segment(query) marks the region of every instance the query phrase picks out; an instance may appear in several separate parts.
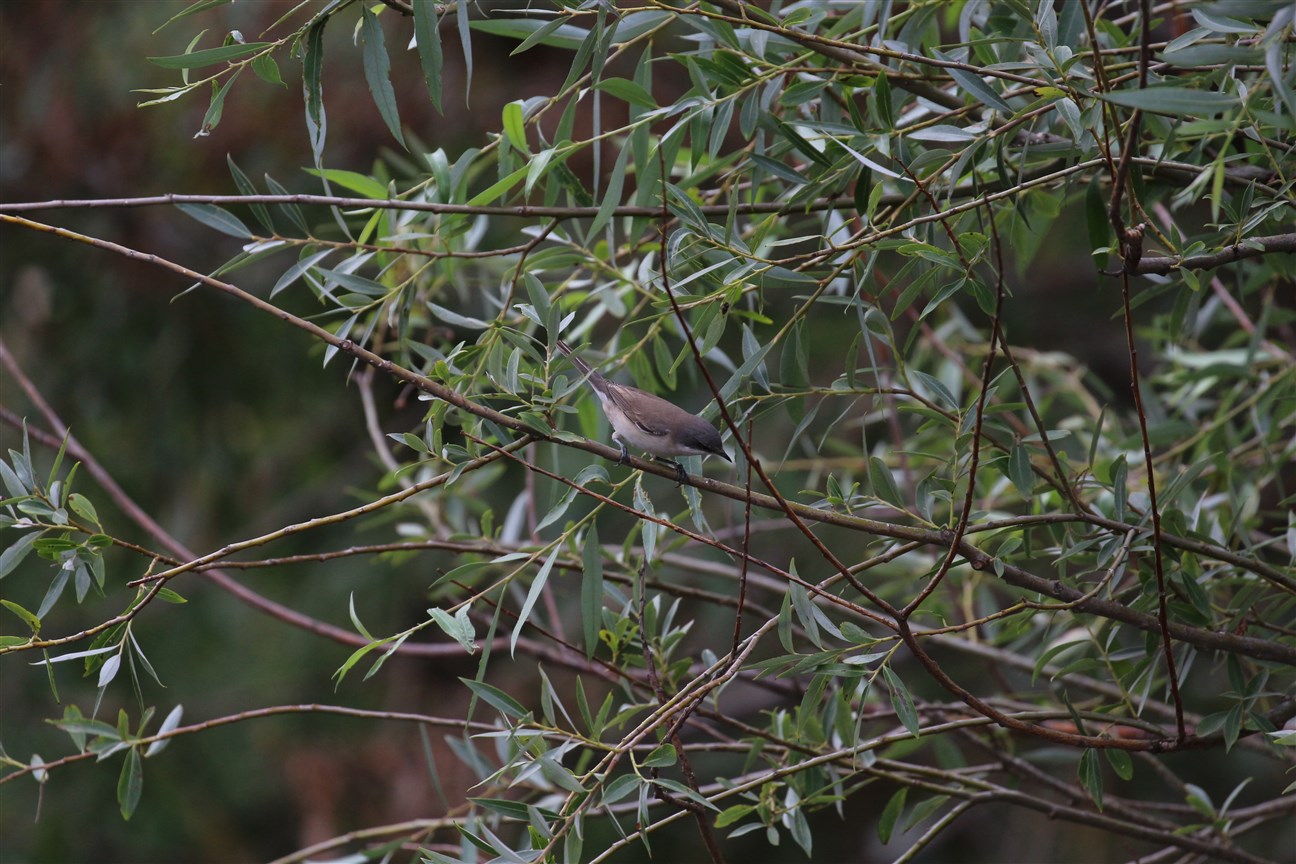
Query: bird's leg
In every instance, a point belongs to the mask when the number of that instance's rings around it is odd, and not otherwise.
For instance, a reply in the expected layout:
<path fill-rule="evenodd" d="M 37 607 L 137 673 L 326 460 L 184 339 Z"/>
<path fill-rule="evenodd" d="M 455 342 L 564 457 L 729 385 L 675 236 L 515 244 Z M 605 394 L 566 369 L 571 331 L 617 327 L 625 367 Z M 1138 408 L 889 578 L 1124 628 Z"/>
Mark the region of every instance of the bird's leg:
<path fill-rule="evenodd" d="M 674 467 L 676 472 L 677 488 L 683 485 L 688 476 L 682 464 L 673 460 L 654 456 L 654 461 Z"/>
<path fill-rule="evenodd" d="M 629 465 L 629 458 L 628 449 L 626 443 L 614 434 L 613 439 L 620 446 L 620 454 L 616 464 L 621 465 Z"/>

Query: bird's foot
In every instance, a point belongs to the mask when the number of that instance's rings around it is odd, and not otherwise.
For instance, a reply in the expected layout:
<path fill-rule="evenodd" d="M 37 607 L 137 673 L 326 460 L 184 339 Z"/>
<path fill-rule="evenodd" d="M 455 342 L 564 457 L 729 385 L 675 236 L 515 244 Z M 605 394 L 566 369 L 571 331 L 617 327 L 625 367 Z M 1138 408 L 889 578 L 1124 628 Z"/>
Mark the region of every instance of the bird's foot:
<path fill-rule="evenodd" d="M 673 460 L 660 457 L 654 457 L 654 461 L 671 466 L 675 469 L 676 473 L 677 488 L 682 487 L 688 476 L 682 464 Z"/>

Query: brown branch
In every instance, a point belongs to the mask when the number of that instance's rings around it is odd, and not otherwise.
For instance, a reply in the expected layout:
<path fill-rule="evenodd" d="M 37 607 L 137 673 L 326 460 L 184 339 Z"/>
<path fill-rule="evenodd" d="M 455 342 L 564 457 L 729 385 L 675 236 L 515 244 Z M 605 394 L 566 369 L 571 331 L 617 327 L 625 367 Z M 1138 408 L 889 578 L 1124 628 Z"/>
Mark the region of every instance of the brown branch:
<path fill-rule="evenodd" d="M 1251 237 L 1225 247 L 1218 252 L 1197 254 L 1183 257 L 1144 257 L 1139 260 L 1133 272 L 1136 275 L 1169 274 L 1177 270 L 1207 270 L 1242 260 L 1274 253 L 1296 253 L 1296 232 L 1262 237 Z"/>
<path fill-rule="evenodd" d="M 248 204 L 282 205 L 286 204 L 313 205 L 365 210 L 379 209 L 404 210 L 442 214 L 564 218 L 592 218 L 599 213 L 599 206 L 479 205 L 306 194 L 218 195 L 170 193 L 154 196 L 78 199 L 53 199 L 23 202 L 0 202 L 0 213 L 17 213 L 61 209 L 85 210 L 89 209 L 167 206 L 186 203 L 234 206 Z M 817 199 L 804 203 L 777 201 L 738 202 L 731 208 L 729 204 L 699 204 L 698 209 L 705 215 L 794 215 L 855 206 L 852 196 L 836 196 Z M 1200 165 L 1134 156 L 1132 163 L 1165 180 L 1186 186 L 1200 175 Z M 962 184 L 940 191 L 941 197 L 968 199 L 1016 192 L 1018 185 L 1001 182 L 986 184 Z M 1047 163 L 1021 175 L 1024 180 L 1053 180 L 1102 163 L 1102 158 L 1059 169 L 1065 164 L 1059 160 Z M 1244 166 L 1224 171 L 1225 182 L 1240 186 L 1269 180 L 1269 172 Z M 656 217 L 660 208 L 644 205 L 621 205 L 612 209 L 613 216 Z M 879 197 L 879 206 L 896 206 L 910 201 L 909 193 L 888 193 Z"/>
<path fill-rule="evenodd" d="M 1128 160 L 1137 144 L 1142 114 L 1137 109 L 1131 119 L 1129 134 L 1122 152 L 1114 187 L 1109 215 L 1121 247 L 1124 264 L 1122 279 L 1122 300 L 1127 350 L 1129 356 L 1131 385 L 1141 435 L 1153 528 L 1153 557 L 1158 597 L 1157 618 L 1180 743 L 1186 736 L 1183 707 L 1169 624 L 1167 585 L 1164 572 L 1160 507 L 1158 503 L 1155 472 L 1145 409 L 1141 394 L 1130 290 L 1130 274 L 1135 271 L 1142 256 L 1142 226 L 1125 230 L 1120 211 L 1120 192 L 1124 185 Z M 1140 31 L 1139 88 L 1147 87 L 1150 49 L 1151 10 L 1149 0 L 1140 0 Z"/>
<path fill-rule="evenodd" d="M 1131 279 L 1127 273 L 1122 275 L 1122 297 L 1127 347 L 1130 363 L 1131 386 L 1137 415 L 1139 422 L 1153 526 L 1153 557 L 1158 593 L 1157 616 L 1172 698 L 1175 708 L 1178 733 L 1181 742 L 1186 735 L 1181 697 L 1168 620 L 1168 599 L 1163 564 L 1160 509 L 1158 504 L 1155 473 L 1145 410 L 1141 393 L 1129 284 Z"/>
<path fill-rule="evenodd" d="M 738 592 L 731 654 L 737 655 L 742 632 L 742 615 L 746 599 L 748 570 L 747 559 L 745 556 L 741 562 L 738 584 Z M 750 540 L 752 523 L 751 518 L 751 464 L 748 463 L 747 472 L 744 487 L 749 494 L 744 505 L 744 517 L 742 549 L 745 555 L 750 553 Z M 752 433 L 753 420 L 749 417 L 747 427 L 747 435 L 749 440 Z"/>

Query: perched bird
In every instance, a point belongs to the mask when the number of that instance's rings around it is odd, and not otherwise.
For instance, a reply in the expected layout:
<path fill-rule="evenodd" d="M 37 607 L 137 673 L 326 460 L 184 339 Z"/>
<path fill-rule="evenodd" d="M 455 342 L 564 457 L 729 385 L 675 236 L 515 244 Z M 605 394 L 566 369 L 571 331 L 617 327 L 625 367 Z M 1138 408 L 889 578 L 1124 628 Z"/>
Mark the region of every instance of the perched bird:
<path fill-rule="evenodd" d="M 676 468 L 678 482 L 682 483 L 687 476 L 682 465 L 667 457 L 689 455 L 717 455 L 728 461 L 732 461 L 724 451 L 719 434 L 712 424 L 657 396 L 631 386 L 618 384 L 610 381 L 583 361 L 565 342 L 558 340 L 557 348 L 570 359 L 594 391 L 613 430 L 612 438 L 619 444 L 621 451 L 619 464 L 627 464 L 629 444 Z"/>

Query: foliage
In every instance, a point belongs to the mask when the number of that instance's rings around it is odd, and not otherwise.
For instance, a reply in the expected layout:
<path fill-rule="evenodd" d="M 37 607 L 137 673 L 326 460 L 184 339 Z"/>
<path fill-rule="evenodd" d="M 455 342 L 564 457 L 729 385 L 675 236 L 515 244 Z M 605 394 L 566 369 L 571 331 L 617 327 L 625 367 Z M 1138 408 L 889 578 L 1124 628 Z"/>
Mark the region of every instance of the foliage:
<path fill-rule="evenodd" d="M 476 784 L 444 817 L 382 826 L 328 845 L 418 860 L 600 861 L 689 819 L 716 861 L 745 833 L 819 852 L 818 816 L 885 789 L 869 828 L 903 860 L 921 854 L 978 806 L 996 802 L 1171 851 L 1233 861 L 1272 860 L 1288 751 L 1278 730 L 1294 716 L 1296 572 L 1292 221 L 1293 7 L 1245 0 L 1165 5 L 1035 2 L 555 4 L 520 12 L 456 3 L 301 3 L 254 43 L 233 31 L 211 48 L 200 31 L 182 53 L 148 58 L 180 82 L 145 93 L 144 106 L 210 95 L 198 134 L 211 136 L 252 79 L 280 88 L 299 64 L 315 195 L 252 179 L 230 158 L 233 196 L 171 195 L 167 202 L 242 250 L 211 276 L 155 257 L 202 291 L 223 291 L 323 343 L 325 363 L 390 374 L 428 400 L 421 423 L 373 442 L 385 473 L 362 505 L 193 555 L 122 500 L 104 468 L 47 414 L 36 437 L 59 452 L 51 471 L 38 471 L 29 431 L 1 468 L 5 581 L 50 579 L 37 608 L 2 600 L 22 629 L 0 639 L 10 667 L 80 661 L 98 692 L 89 712 L 70 704 L 56 721 L 74 747 L 58 760 L 4 755 L 9 780 L 122 754 L 118 804 L 126 819 L 140 806 L 145 763 L 174 737 L 307 706 L 272 706 L 182 727 L 178 704 L 152 729 L 158 692 L 135 617 L 203 572 L 232 590 L 229 556 L 356 518 L 386 539 L 332 556 L 438 556 L 424 614 L 385 634 L 369 628 L 351 603 L 352 632 L 312 628 L 352 649 L 335 681 L 382 676 L 389 657 L 465 652 L 476 660 L 464 715 L 443 718 L 317 705 L 312 708 L 439 727 Z M 685 460 L 690 479 L 676 491 L 671 468 L 638 459 L 620 468 L 596 403 L 554 345 L 563 337 L 602 369 L 702 412 L 723 430 L 736 470 Z M 456 152 L 401 123 L 401 107 L 425 96 L 445 110 L 447 68 L 459 61 L 469 89 L 487 62 L 525 83 L 529 56 L 561 51 L 567 78 L 503 105 L 497 135 Z M 368 174 L 330 166 L 324 33 L 351 30 L 375 111 L 397 147 Z M 1135 376 L 1128 397 L 1067 354 L 1027 347 L 1031 315 L 1061 315 L 1074 302 L 1099 307 Z M 1172 754 L 1245 750 L 1255 758 L 1214 790 L 1189 780 Z M 1089 270 L 1068 274 L 1044 306 L 1026 278 L 1058 244 L 1088 252 Z M 157 546 L 137 545 L 101 518 L 60 444 Z M 27 219 L 21 203 L 0 205 L 4 222 L 140 258 L 143 253 Z M 107 724 L 96 715 L 126 668 L 140 707 Z M 415 38 L 422 82 L 393 81 L 389 48 Z M 507 59 L 473 52 L 484 33 L 513 42 Z M 187 26 L 221 3 L 195 3 L 170 26 Z M 68 634 L 78 604 L 100 623 Z M 278 278 L 241 282 L 242 275 L 270 262 Z M 374 375 L 354 375 L 373 413 Z M 1137 766 L 1169 786 L 1133 782 Z"/>

